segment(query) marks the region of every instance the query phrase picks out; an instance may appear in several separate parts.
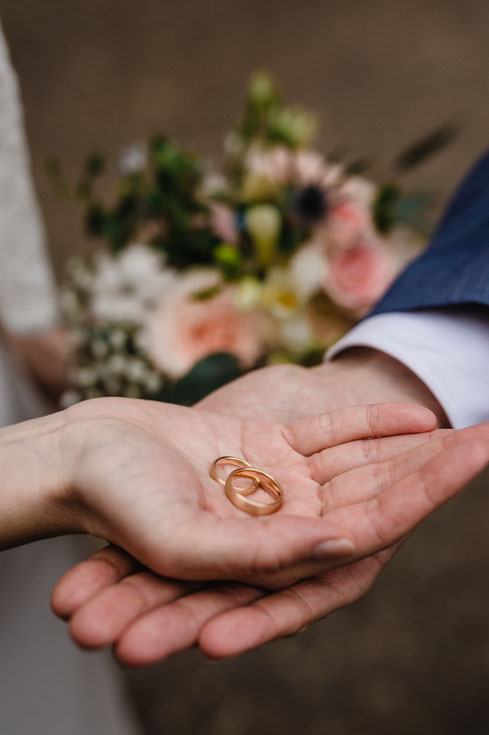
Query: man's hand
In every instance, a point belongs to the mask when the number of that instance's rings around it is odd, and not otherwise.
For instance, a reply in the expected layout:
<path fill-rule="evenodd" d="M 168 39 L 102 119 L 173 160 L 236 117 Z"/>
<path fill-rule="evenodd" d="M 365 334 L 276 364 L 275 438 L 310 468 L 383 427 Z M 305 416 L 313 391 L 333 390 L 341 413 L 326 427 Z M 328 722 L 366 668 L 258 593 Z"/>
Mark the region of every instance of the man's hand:
<path fill-rule="evenodd" d="M 218 584 L 202 587 L 170 580 L 139 570 L 134 561 L 116 548 L 106 549 L 68 572 L 58 585 L 53 596 L 53 609 L 62 617 L 71 619 L 71 635 L 81 646 L 94 647 L 116 644 L 116 652 L 121 661 L 130 665 L 149 664 L 198 643 L 210 657 L 224 657 L 242 652 L 278 637 L 295 633 L 319 618 L 358 599 L 370 586 L 383 567 L 394 554 L 405 535 L 420 521 L 458 491 L 482 469 L 489 459 L 489 428 L 489 424 L 459 432 L 445 431 L 403 439 L 419 445 L 399 455 L 401 438 L 371 441 L 370 464 L 358 466 L 326 481 L 323 490 L 330 516 L 343 516 L 362 558 L 332 571 L 317 574 L 270 595 L 257 588 L 239 584 Z M 344 446 L 350 451 L 356 442 Z M 363 441 L 363 452 L 369 444 Z"/>
<path fill-rule="evenodd" d="M 387 355 L 371 348 L 350 349 L 333 361 L 314 368 L 305 368 L 294 365 L 278 365 L 254 371 L 212 393 L 200 402 L 197 407 L 241 417 L 250 417 L 287 422 L 295 418 L 313 415 L 342 407 L 383 402 L 398 402 L 427 406 L 437 416 L 439 428 L 448 425 L 444 412 L 437 400 L 420 379 L 401 363 Z"/>

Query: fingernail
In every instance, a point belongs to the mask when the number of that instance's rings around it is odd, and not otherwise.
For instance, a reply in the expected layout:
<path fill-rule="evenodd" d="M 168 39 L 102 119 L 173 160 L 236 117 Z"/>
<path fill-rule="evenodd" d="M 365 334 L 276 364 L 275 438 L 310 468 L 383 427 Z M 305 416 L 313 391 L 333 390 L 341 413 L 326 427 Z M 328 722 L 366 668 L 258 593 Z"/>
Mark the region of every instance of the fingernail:
<path fill-rule="evenodd" d="M 329 539 L 320 543 L 315 547 L 314 554 L 315 556 L 320 558 L 331 557 L 340 557 L 353 555 L 355 551 L 355 546 L 349 539 L 343 538 L 337 539 Z"/>

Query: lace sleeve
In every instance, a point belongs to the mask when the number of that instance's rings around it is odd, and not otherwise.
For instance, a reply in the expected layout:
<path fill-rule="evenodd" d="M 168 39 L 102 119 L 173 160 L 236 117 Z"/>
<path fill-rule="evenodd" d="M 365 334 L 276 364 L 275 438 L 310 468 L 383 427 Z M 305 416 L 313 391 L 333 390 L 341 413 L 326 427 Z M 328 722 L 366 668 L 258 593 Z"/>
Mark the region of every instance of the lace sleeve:
<path fill-rule="evenodd" d="M 0 24 L 0 261 L 0 320 L 8 330 L 24 334 L 44 331 L 55 324 L 57 318 L 56 294 L 53 276 L 46 253 L 44 229 L 31 179 L 29 160 L 25 139 L 21 102 L 16 76 L 11 66 L 7 47 Z"/>

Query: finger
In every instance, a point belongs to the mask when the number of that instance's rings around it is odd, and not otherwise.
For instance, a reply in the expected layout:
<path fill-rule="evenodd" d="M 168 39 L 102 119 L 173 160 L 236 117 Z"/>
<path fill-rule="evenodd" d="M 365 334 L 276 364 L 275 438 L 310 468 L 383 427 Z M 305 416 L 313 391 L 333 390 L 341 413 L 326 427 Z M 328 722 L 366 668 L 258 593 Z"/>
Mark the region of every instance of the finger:
<path fill-rule="evenodd" d="M 297 515 L 280 515 L 257 518 L 246 517 L 242 519 L 234 517 L 219 518 L 210 513 L 201 512 L 190 522 L 180 524 L 178 533 L 162 541 L 161 549 L 154 544 L 146 544 L 142 559 L 147 566 L 163 576 L 187 580 L 230 580 L 253 583 L 263 575 L 267 577 L 312 559 L 314 572 L 320 558 L 346 560 L 354 555 L 354 544 L 350 538 L 339 537 L 333 524 L 326 524 L 322 518 L 307 518 Z M 320 544 L 321 548 L 320 554 L 315 550 Z"/>
<path fill-rule="evenodd" d="M 73 640 L 79 645 L 85 648 L 100 648 L 111 645 L 120 637 L 123 631 L 141 615 L 148 612 L 157 606 L 171 602 L 191 589 L 191 584 L 165 579 L 147 571 L 129 576 L 118 582 L 107 587 L 91 598 L 75 612 L 70 621 L 70 633 Z"/>
<path fill-rule="evenodd" d="M 429 409 L 419 406 L 391 403 L 384 403 L 344 408 L 295 421 L 287 426 L 289 443 L 301 455 L 309 456 L 324 449 L 346 442 L 365 438 L 430 431 L 436 427 L 436 417 Z"/>
<path fill-rule="evenodd" d="M 482 470 L 489 460 L 489 444 L 481 441 L 467 441 L 462 439 L 457 445 L 440 450 L 437 455 L 403 479 L 391 485 L 377 496 L 363 503 L 348 506 L 334 511 L 327 516 L 339 529 L 344 528 L 354 534 L 358 555 L 365 556 L 388 546 L 411 530 L 416 525 L 458 492 Z"/>
<path fill-rule="evenodd" d="M 318 483 L 322 485 L 336 477 L 355 468 L 383 462 L 408 450 L 430 441 L 432 437 L 432 432 L 425 432 L 402 435 L 363 439 L 349 442 L 328 448 L 309 457 L 308 462 L 312 478 Z"/>
<path fill-rule="evenodd" d="M 247 607 L 239 608 L 217 615 L 204 625 L 198 639 L 199 645 L 205 654 L 212 658 L 223 658 L 236 655 L 261 645 L 274 639 L 295 634 L 299 632 L 312 623 L 330 613 L 354 602 L 366 592 L 382 569 L 396 551 L 395 547 L 337 570 L 331 571 L 320 577 L 303 580 L 288 588 L 271 594 L 256 601 Z"/>
<path fill-rule="evenodd" d="M 170 604 L 159 607 L 139 618 L 126 629 L 116 646 L 116 654 L 119 660 L 127 665 L 134 666 L 149 665 L 195 645 L 202 627 L 207 622 L 215 615 L 234 608 L 248 605 L 263 594 L 262 590 L 244 585 L 228 583 L 187 595 Z"/>
<path fill-rule="evenodd" d="M 51 598 L 51 606 L 54 613 L 64 619 L 68 619 L 74 612 L 78 608 L 99 591 L 140 568 L 140 563 L 116 546 L 110 545 L 92 555 L 88 560 L 75 565 L 59 580 L 54 589 Z"/>
<path fill-rule="evenodd" d="M 471 427 L 462 431 L 448 430 L 438 430 L 427 434 L 413 435 L 413 439 L 430 439 L 422 445 L 379 463 L 374 467 L 356 468 L 337 477 L 325 484 L 322 490 L 323 500 L 323 512 L 328 512 L 336 508 L 367 500 L 374 497 L 387 488 L 424 465 L 431 458 L 437 456 L 443 448 L 448 449 L 459 444 L 462 440 L 479 439 L 484 437 L 484 432 L 489 442 L 489 424 L 485 427 Z"/>

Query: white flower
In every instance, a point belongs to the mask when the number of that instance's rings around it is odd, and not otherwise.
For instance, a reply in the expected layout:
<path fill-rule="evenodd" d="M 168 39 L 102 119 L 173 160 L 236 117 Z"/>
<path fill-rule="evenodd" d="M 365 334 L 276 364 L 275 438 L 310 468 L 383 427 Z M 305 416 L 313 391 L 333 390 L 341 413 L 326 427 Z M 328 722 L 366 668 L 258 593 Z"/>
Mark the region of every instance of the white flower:
<path fill-rule="evenodd" d="M 106 343 L 101 339 L 94 339 L 91 343 L 90 348 L 91 346 L 91 351 L 94 357 L 100 359 L 106 356 L 108 351 L 108 347 Z"/>
<path fill-rule="evenodd" d="M 304 185 L 313 184 L 321 184 L 326 174 L 326 166 L 324 157 L 316 151 L 310 150 L 300 150 L 295 154 L 293 164 L 295 176 L 299 183 Z"/>
<path fill-rule="evenodd" d="M 314 334 L 310 322 L 304 314 L 298 314 L 292 318 L 282 321 L 280 325 L 280 335 L 283 345 L 293 352 L 300 353 L 310 348 L 314 341 Z"/>
<path fill-rule="evenodd" d="M 324 285 L 326 279 L 328 266 L 327 260 L 323 252 L 317 245 L 311 243 L 303 246 L 292 258 L 289 266 L 293 283 L 299 296 L 300 301 L 304 303 L 317 291 Z"/>
<path fill-rule="evenodd" d="M 112 256 L 105 253 L 98 255 L 97 266 L 92 285 L 92 312 L 97 318 L 109 321 L 128 321 L 134 323 L 141 323 L 147 311 L 166 289 L 175 277 L 173 271 L 164 268 L 161 257 L 149 247 L 142 244 L 129 245 L 119 256 Z"/>
<path fill-rule="evenodd" d="M 291 164 L 292 159 L 290 151 L 280 145 L 266 150 L 262 146 L 252 145 L 247 152 L 244 164 L 245 171 L 242 188 L 242 196 L 247 200 L 263 199 L 273 195 L 279 188 L 291 180 L 292 171 Z"/>
<path fill-rule="evenodd" d="M 157 392 L 161 388 L 162 384 L 162 376 L 155 372 L 148 372 L 145 379 L 144 384 L 145 389 L 148 394 L 152 394 Z"/>
<path fill-rule="evenodd" d="M 141 328 L 136 331 L 134 337 L 134 342 L 137 348 L 143 352 L 148 352 L 148 337 L 147 333 L 145 329 Z"/>
<path fill-rule="evenodd" d="M 145 142 L 138 141 L 125 148 L 121 154 L 119 162 L 119 169 L 122 174 L 127 174 L 136 173 L 144 169 L 147 164 L 147 148 Z"/>
<path fill-rule="evenodd" d="M 114 354 L 105 362 L 104 369 L 104 374 L 121 375 L 125 374 L 127 366 L 128 358 L 121 354 Z"/>
<path fill-rule="evenodd" d="M 218 172 L 210 171 L 205 174 L 201 182 L 199 193 L 201 197 L 206 199 L 227 191 L 229 187 L 228 182 L 225 176 Z"/>
<path fill-rule="evenodd" d="M 290 179 L 292 158 L 289 150 L 282 146 L 276 146 L 269 149 L 265 149 L 260 146 L 255 145 L 250 147 L 247 153 L 245 161 L 245 168 L 248 174 L 260 178 L 268 179 L 273 182 L 279 184 L 284 184 Z"/>
<path fill-rule="evenodd" d="M 94 367 L 80 367 L 74 369 L 74 382 L 78 385 L 83 387 L 87 387 L 92 385 L 96 380 L 98 376 L 97 371 Z"/>
<path fill-rule="evenodd" d="M 237 308 L 241 311 L 251 311 L 257 308 L 261 302 L 263 287 L 260 281 L 256 278 L 252 276 L 246 276 L 237 284 L 235 300 Z"/>
<path fill-rule="evenodd" d="M 266 308 L 276 317 L 286 319 L 291 317 L 301 306 L 301 301 L 290 270 L 285 267 L 274 267 L 269 269 L 262 291 L 262 304 Z"/>
<path fill-rule="evenodd" d="M 319 247 L 312 243 L 302 247 L 292 258 L 287 266 L 275 267 L 269 269 L 262 293 L 262 303 L 271 313 L 280 318 L 290 318 L 302 308 L 316 291 L 323 286 L 327 272 L 327 262 Z"/>
<path fill-rule="evenodd" d="M 127 337 L 125 332 L 121 329 L 115 329 L 110 332 L 109 339 L 111 344 L 114 349 L 121 351 L 125 346 Z"/>
<path fill-rule="evenodd" d="M 138 383 L 144 382 L 146 375 L 146 369 L 144 364 L 142 360 L 136 358 L 132 358 L 127 361 L 125 373 L 126 372 L 127 378 L 131 381 Z"/>
<path fill-rule="evenodd" d="M 366 178 L 358 176 L 351 176 L 343 183 L 339 189 L 340 196 L 353 201 L 366 209 L 370 209 L 376 196 L 377 188 L 373 182 Z"/>
<path fill-rule="evenodd" d="M 329 163 L 318 151 L 305 149 L 296 152 L 291 165 L 296 180 L 301 186 L 313 185 L 315 184 L 325 188 L 331 187 L 337 183 L 342 173 L 342 165 Z"/>

